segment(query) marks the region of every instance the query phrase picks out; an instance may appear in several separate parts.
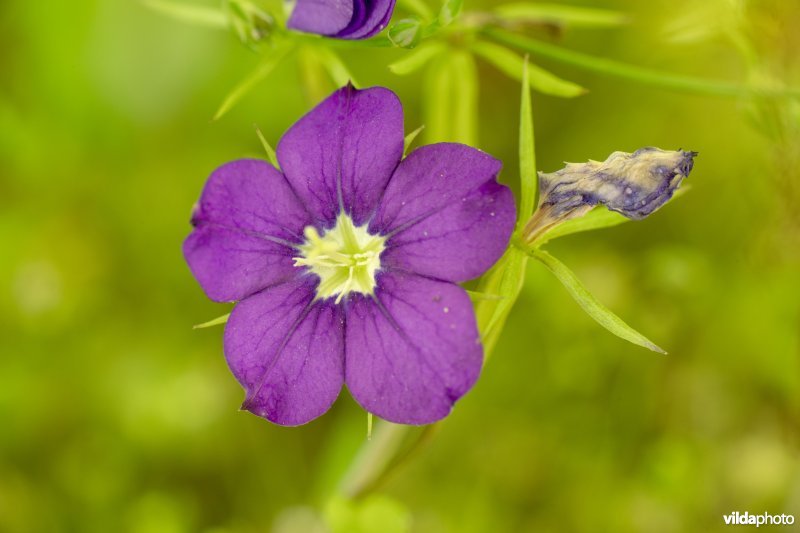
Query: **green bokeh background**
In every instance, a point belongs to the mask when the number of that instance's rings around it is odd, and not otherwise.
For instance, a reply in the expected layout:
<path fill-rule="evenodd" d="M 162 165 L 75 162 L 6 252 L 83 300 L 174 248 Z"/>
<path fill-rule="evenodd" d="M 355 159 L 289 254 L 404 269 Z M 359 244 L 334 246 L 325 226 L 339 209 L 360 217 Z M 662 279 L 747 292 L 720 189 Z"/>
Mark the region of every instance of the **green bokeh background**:
<path fill-rule="evenodd" d="M 326 416 L 302 428 L 282 429 L 237 409 L 243 395 L 221 356 L 221 328 L 194 330 L 190 326 L 226 313 L 229 308 L 207 301 L 183 262 L 179 245 L 187 234 L 189 213 L 207 175 L 225 160 L 261 154 L 253 123 L 273 142 L 310 106 L 293 64 L 287 62 L 219 122 L 209 120 L 227 91 L 259 61 L 230 34 L 180 24 L 129 0 L 46 2 L 6 0 L 0 4 L 0 400 L 0 532 L 57 531 L 204 532 L 313 531 L 335 482 L 365 434 L 365 415 L 345 393 Z M 362 520 L 366 531 L 474 532 L 495 531 L 667 532 L 723 530 L 722 514 L 739 511 L 800 514 L 800 246 L 800 103 L 681 95 L 534 59 L 539 64 L 590 89 L 590 94 L 569 101 L 534 94 L 538 165 L 543 170 L 648 145 L 699 150 L 689 193 L 643 222 L 566 238 L 548 245 L 610 308 L 671 353 L 653 354 L 610 335 L 587 317 L 540 264 L 530 264 L 526 287 L 478 384 L 420 453 L 388 480 Z M 564 46 L 655 68 L 719 79 L 781 81 L 799 87 L 800 7 L 796 2 L 712 2 L 619 0 L 595 4 L 630 12 L 634 23 L 619 29 L 569 29 L 559 39 Z M 501 179 L 516 188 L 519 85 L 480 62 L 480 147 L 507 162 Z M 389 85 L 404 101 L 409 132 L 423 121 L 420 74 L 397 78 L 384 65 L 404 54 L 399 50 L 355 50 L 341 53 L 363 85 Z M 467 0 L 467 10 L 491 6 Z"/>

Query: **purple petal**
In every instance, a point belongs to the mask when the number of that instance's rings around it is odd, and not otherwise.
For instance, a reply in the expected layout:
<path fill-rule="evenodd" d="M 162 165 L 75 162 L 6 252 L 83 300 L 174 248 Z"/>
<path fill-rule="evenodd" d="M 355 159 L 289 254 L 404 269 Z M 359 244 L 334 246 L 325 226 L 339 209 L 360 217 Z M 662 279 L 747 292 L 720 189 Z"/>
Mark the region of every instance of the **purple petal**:
<path fill-rule="evenodd" d="M 346 333 L 345 380 L 352 395 L 363 408 L 391 422 L 409 424 L 428 424 L 448 416 L 454 403 L 471 388 L 479 375 L 482 363 L 482 350 L 471 304 L 464 290 L 453 284 L 407 274 L 391 273 L 380 276 L 375 299 L 359 295 L 350 300 L 346 313 Z"/>
<path fill-rule="evenodd" d="M 310 221 L 310 216 L 304 209 L 282 175 L 266 162 L 258 160 L 238 160 L 224 165 L 213 172 L 208 181 L 192 216 L 192 223 L 196 227 L 183 244 L 184 255 L 191 270 L 210 299 L 217 301 L 235 301 L 296 274 L 297 270 L 293 265 L 292 256 L 296 254 L 291 245 L 301 242 L 303 229 Z"/>
<path fill-rule="evenodd" d="M 298 425 L 306 423 L 327 411 L 338 396 L 344 380 L 343 328 L 340 308 L 330 302 L 314 301 L 314 289 L 316 282 L 307 276 L 265 290 L 242 301 L 234 309 L 227 323 L 224 338 L 224 350 L 229 367 L 246 391 L 246 399 L 242 408 L 280 425 Z"/>
<path fill-rule="evenodd" d="M 422 147 L 411 153 L 398 167 L 388 186 L 375 217 L 370 224 L 370 231 L 391 235 L 381 260 L 384 265 L 450 281 L 466 281 L 483 273 L 501 256 L 507 245 L 514 227 L 515 211 L 513 196 L 507 187 L 495 182 L 502 163 L 487 154 L 464 145 L 444 143 Z"/>
<path fill-rule="evenodd" d="M 277 155 L 282 169 L 300 198 L 322 226 L 330 228 L 341 207 L 350 214 L 357 226 L 363 224 L 375 210 L 378 200 L 403 153 L 403 116 L 402 107 L 396 95 L 387 89 L 379 87 L 361 90 L 348 86 L 337 91 L 302 118 L 284 135 L 277 147 Z"/>
<path fill-rule="evenodd" d="M 352 0 L 298 0 L 287 23 L 289 28 L 305 32 L 323 35 L 333 35 L 347 28 L 353 16 L 354 8 Z"/>
<path fill-rule="evenodd" d="M 378 33 L 385 28 L 391 17 L 395 4 L 395 0 L 365 0 L 366 17 L 357 24 L 351 23 L 347 28 L 336 34 L 336 37 L 347 39 L 364 39 L 372 36 Z"/>

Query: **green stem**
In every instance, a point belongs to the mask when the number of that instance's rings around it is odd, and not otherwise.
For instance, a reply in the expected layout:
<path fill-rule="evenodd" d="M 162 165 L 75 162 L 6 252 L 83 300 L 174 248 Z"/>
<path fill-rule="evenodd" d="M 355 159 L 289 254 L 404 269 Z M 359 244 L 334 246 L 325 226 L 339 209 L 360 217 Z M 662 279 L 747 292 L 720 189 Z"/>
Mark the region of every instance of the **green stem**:
<path fill-rule="evenodd" d="M 735 97 L 760 94 L 774 96 L 800 96 L 800 89 L 757 88 L 733 82 L 710 80 L 677 74 L 668 73 L 653 69 L 633 65 L 577 52 L 502 30 L 489 28 L 483 30 L 483 34 L 499 42 L 533 54 L 590 71 L 616 77 L 643 84 L 679 91 L 718 96 Z"/>
<path fill-rule="evenodd" d="M 386 422 L 379 424 L 372 434 L 372 438 L 364 444 L 356 455 L 351 465 L 343 477 L 339 489 L 341 494 L 348 498 L 355 499 L 367 493 L 382 477 L 382 473 L 387 472 L 391 461 L 398 451 L 403 440 L 410 427 Z"/>

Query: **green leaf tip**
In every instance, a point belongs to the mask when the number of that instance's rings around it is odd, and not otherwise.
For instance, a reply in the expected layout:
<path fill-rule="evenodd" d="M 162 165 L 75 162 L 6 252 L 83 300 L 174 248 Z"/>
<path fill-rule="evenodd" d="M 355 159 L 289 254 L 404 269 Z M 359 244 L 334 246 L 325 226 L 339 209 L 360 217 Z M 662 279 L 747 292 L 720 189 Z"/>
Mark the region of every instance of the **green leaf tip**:
<path fill-rule="evenodd" d="M 542 263 L 562 284 L 572 297 L 585 312 L 599 324 L 615 335 L 634 344 L 638 345 L 658 353 L 667 354 L 667 352 L 648 339 L 643 335 L 631 327 L 595 298 L 569 268 L 544 250 L 534 248 L 527 253 Z"/>
<path fill-rule="evenodd" d="M 258 126 L 254 125 L 257 135 L 267 156 L 268 160 L 276 169 L 280 170 L 279 162 L 278 162 L 275 150 L 274 149 L 267 140 Z"/>
<path fill-rule="evenodd" d="M 215 326 L 225 324 L 228 320 L 230 316 L 230 313 L 224 315 L 203 323 L 199 324 L 193 326 L 193 329 L 201 329 Z"/>

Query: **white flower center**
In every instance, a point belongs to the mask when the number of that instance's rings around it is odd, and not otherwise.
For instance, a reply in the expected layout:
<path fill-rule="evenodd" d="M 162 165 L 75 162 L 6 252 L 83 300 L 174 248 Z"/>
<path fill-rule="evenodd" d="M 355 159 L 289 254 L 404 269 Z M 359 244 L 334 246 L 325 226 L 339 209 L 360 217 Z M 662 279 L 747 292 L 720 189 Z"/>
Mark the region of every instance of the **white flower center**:
<path fill-rule="evenodd" d="M 384 249 L 385 237 L 369 234 L 366 225 L 356 227 L 349 216 L 343 213 L 337 217 L 335 225 L 321 236 L 313 226 L 307 226 L 304 231 L 306 242 L 297 247 L 301 255 L 293 258 L 295 266 L 304 266 L 321 279 L 317 291 L 317 298 L 321 299 L 336 296 L 336 304 L 350 293 L 373 294 L 376 283 L 375 276 L 380 267 L 380 255 Z"/>

